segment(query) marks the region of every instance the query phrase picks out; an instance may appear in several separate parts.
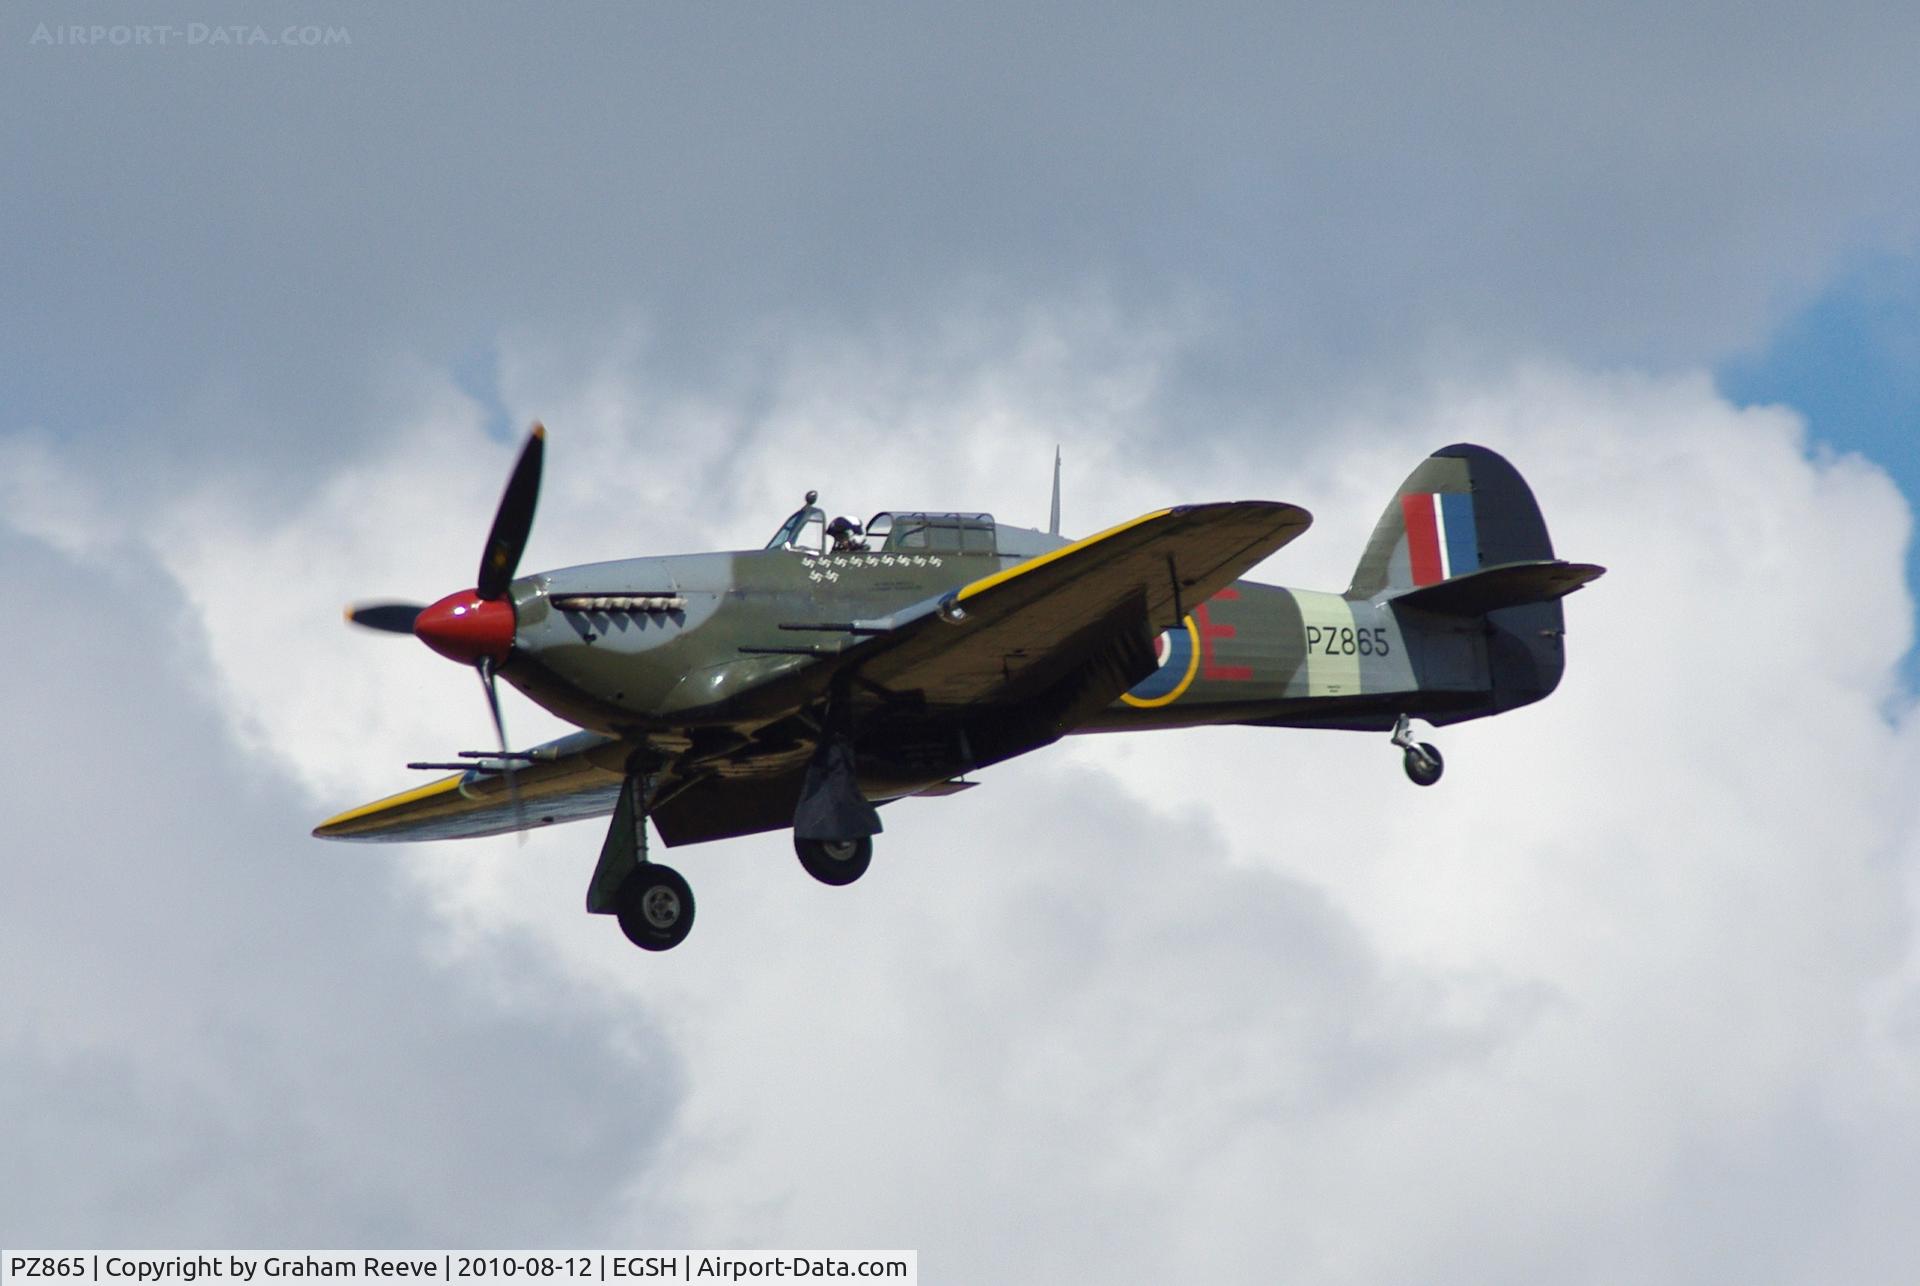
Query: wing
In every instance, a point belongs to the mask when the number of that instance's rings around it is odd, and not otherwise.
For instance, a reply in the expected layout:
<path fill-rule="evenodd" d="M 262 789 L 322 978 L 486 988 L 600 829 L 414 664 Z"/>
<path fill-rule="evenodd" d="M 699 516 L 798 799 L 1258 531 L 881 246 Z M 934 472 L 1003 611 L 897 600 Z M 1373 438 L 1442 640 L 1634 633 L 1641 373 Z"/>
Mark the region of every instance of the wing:
<path fill-rule="evenodd" d="M 853 669 L 868 693 L 936 715 L 992 707 L 1022 710 L 1024 729 L 1011 732 L 1010 753 L 1050 740 L 1107 705 L 1151 670 L 1153 636 L 1179 623 L 1191 610 L 1306 529 L 1312 517 L 1300 507 L 1275 502 L 1242 501 L 1183 506 L 1157 511 L 962 586 L 921 615 L 849 653 Z"/>
<path fill-rule="evenodd" d="M 1011 567 L 873 626 L 876 636 L 838 655 L 859 682 L 863 699 L 906 711 L 910 721 L 946 716 L 963 721 L 977 764 L 991 763 L 1051 741 L 1107 705 L 1153 668 L 1152 637 L 1306 529 L 1312 517 L 1294 505 L 1249 501 L 1177 507 L 1155 512 Z M 407 841 L 490 836 L 521 829 L 502 773 L 478 767 L 342 813 L 314 829 L 320 839 Z M 668 846 L 785 826 L 791 819 L 800 774 L 784 762 L 733 780 L 687 773 L 652 813 Z M 515 776 L 527 828 L 612 814 L 618 800 L 628 745 L 584 731 L 537 747 Z"/>
<path fill-rule="evenodd" d="M 481 837 L 610 814 L 615 806 L 623 779 L 624 748 L 615 740 L 592 733 L 577 733 L 534 748 L 531 762 L 515 768 L 515 785 L 520 795 L 524 827 L 518 823 L 503 773 L 479 767 L 351 810 L 323 822 L 312 834 L 318 838 L 361 841 L 409 841 Z"/>

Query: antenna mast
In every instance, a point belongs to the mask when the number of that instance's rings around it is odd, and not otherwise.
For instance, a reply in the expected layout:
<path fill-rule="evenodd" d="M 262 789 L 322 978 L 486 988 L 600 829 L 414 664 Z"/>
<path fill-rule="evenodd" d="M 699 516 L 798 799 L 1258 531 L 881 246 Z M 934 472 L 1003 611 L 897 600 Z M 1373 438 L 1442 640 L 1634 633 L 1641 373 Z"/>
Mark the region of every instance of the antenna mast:
<path fill-rule="evenodd" d="M 1061 460 L 1060 449 L 1057 443 L 1053 474 L 1049 534 L 1056 536 L 1060 536 L 1061 498 Z"/>

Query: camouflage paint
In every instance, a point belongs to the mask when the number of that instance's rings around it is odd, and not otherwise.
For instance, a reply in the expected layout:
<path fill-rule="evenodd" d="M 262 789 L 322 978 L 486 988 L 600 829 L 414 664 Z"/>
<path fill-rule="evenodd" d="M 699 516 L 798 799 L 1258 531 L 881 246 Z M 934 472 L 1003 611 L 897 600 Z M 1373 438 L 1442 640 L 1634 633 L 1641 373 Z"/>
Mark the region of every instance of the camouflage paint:
<path fill-rule="evenodd" d="M 929 609 L 943 597 L 977 593 L 1023 563 L 1017 556 L 982 552 L 821 554 L 771 549 L 624 560 L 562 569 L 514 581 L 515 649 L 500 674 L 538 703 L 589 730 L 535 749 L 536 763 L 517 773 L 533 825 L 611 811 L 631 753 L 641 747 L 716 800 L 705 818 L 675 825 L 656 812 L 664 839 L 698 840 L 728 812 L 753 815 L 751 830 L 780 824 L 757 783 L 794 783 L 819 732 L 819 714 L 842 655 L 857 655 L 865 637 L 832 626 Z M 1385 730 L 1404 714 L 1438 724 L 1483 717 L 1551 693 L 1564 665 L 1562 609 L 1557 599 L 1500 608 L 1468 619 L 1394 604 L 1440 570 L 1452 572 L 1553 558 L 1543 521 L 1523 479 L 1493 452 L 1465 445 L 1446 448 L 1418 464 L 1386 507 L 1344 595 L 1237 582 L 1194 605 L 1157 643 L 1159 665 L 1073 732 L 1115 731 L 1225 723 Z M 915 717 L 909 693 L 876 695 L 855 690 L 863 710 L 861 789 L 876 800 L 927 789 L 972 766 L 965 710 Z M 316 832 L 337 838 L 427 838 L 513 829 L 500 774 L 483 768 L 336 817 Z M 562 610 L 554 599 L 588 595 L 672 597 L 673 611 Z M 1042 533 L 1020 533 L 1038 565 L 1056 557 Z"/>

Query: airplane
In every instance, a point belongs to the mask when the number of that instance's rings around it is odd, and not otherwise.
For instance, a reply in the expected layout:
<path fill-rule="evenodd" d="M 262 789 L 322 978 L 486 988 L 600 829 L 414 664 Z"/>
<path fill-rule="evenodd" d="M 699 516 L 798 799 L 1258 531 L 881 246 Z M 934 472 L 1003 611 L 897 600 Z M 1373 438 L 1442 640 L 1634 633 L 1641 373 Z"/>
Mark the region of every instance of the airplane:
<path fill-rule="evenodd" d="M 694 894 L 678 871 L 650 859 L 648 824 L 669 847 L 790 828 L 801 867 L 825 885 L 849 885 L 867 872 L 881 823 L 876 806 L 907 797 L 950 795 L 977 785 L 967 775 L 1076 734 L 1231 724 L 1386 732 L 1413 783 L 1432 787 L 1445 767 L 1438 748 L 1413 736 L 1414 718 L 1438 727 L 1532 704 L 1554 691 L 1564 670 L 1564 599 L 1606 569 L 1556 558 L 1532 490 L 1505 458 L 1477 444 L 1447 445 L 1418 464 L 1387 505 L 1344 593 L 1286 589 L 1239 578 L 1308 528 L 1312 516 L 1296 505 L 1261 500 L 1172 505 L 1075 541 L 1059 535 L 1059 453 L 1048 532 L 1000 523 L 984 512 L 881 511 L 863 524 L 827 518 L 812 490 L 762 549 L 636 558 L 516 575 L 539 494 L 546 431 L 536 423 L 507 482 L 474 585 L 427 605 L 386 602 L 348 608 L 351 623 L 415 636 L 439 654 L 478 670 L 501 749 L 458 752 L 457 761 L 408 765 L 452 774 L 332 817 L 312 833 L 329 840 L 406 841 L 487 836 L 612 815 L 585 897 L 589 913 L 612 915 L 633 945 L 656 952 L 681 944 L 695 920 Z M 499 678 L 580 730 L 526 750 L 509 750 L 496 685 Z"/>

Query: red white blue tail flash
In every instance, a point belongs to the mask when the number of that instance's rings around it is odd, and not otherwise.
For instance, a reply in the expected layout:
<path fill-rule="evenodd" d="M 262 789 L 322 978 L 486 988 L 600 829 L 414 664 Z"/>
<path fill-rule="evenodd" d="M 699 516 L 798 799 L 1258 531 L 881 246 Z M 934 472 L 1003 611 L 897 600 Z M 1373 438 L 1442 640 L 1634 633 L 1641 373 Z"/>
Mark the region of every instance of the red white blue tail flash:
<path fill-rule="evenodd" d="M 1401 496 L 1402 515 L 1407 536 L 1413 584 L 1419 588 L 1479 569 L 1480 563 L 1472 493 L 1447 493 L 1412 493 Z"/>

